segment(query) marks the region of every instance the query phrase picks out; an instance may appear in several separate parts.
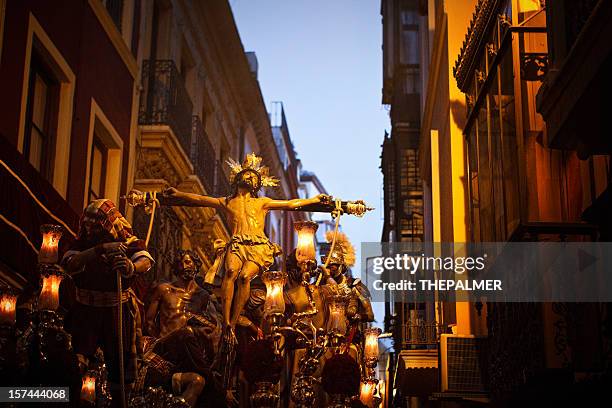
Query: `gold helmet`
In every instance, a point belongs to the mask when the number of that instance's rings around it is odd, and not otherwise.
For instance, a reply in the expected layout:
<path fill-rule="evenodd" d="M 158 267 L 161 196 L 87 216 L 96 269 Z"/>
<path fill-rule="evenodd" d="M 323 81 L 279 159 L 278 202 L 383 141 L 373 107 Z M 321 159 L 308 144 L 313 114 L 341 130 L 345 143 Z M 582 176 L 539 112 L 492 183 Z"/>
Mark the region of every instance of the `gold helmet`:
<path fill-rule="evenodd" d="M 329 258 L 329 264 L 338 264 L 346 266 L 348 268 L 354 266 L 355 262 L 355 249 L 346 235 L 346 234 L 338 231 L 333 251 L 321 257 L 323 263 L 327 262 L 327 258 Z M 334 237 L 334 231 L 327 231 L 326 238 L 330 246 L 330 250 Z"/>
<path fill-rule="evenodd" d="M 243 163 L 241 164 L 230 158 L 227 161 L 231 171 L 230 174 L 230 183 L 234 183 L 238 176 L 244 172 L 251 171 L 257 174 L 259 179 L 259 186 L 269 187 L 278 186 L 279 184 L 279 179 L 269 175 L 269 168 L 266 166 L 262 166 L 262 158 L 253 153 L 249 153 L 246 157 Z"/>

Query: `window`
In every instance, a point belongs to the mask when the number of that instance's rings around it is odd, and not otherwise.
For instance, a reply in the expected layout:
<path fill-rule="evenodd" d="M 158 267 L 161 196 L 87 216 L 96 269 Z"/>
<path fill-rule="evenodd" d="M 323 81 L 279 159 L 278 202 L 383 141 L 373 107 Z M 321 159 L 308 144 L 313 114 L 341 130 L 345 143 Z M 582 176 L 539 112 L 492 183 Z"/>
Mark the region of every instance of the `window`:
<path fill-rule="evenodd" d="M 104 197 L 105 178 L 107 157 L 106 147 L 102 144 L 97 136 L 94 136 L 94 141 L 92 144 L 92 148 L 90 165 L 89 196 L 89 202 Z"/>
<path fill-rule="evenodd" d="M 53 186 L 62 197 L 66 197 L 70 154 L 73 101 L 76 79 L 74 73 L 59 51 L 40 25 L 30 12 L 28 24 L 23 77 L 17 147 L 23 155 Z"/>
<path fill-rule="evenodd" d="M 123 141 L 108 118 L 93 99 L 90 114 L 90 126 L 88 146 L 88 165 L 85 177 L 87 181 L 84 191 L 84 197 L 85 205 L 94 199 L 107 198 L 117 203 L 119 199 L 119 193 L 121 188 L 122 170 Z"/>
<path fill-rule="evenodd" d="M 400 53 L 400 63 L 408 65 L 419 65 L 419 54 L 418 31 L 415 29 L 403 29 L 402 33 Z"/>
<path fill-rule="evenodd" d="M 401 5 L 400 17 L 401 21 L 400 28 L 400 45 L 401 43 L 399 59 L 401 64 L 414 65 L 419 65 L 419 54 L 418 17 L 418 12 L 415 5 L 410 2 L 402 2 Z"/>
<path fill-rule="evenodd" d="M 29 84 L 28 88 L 26 134 L 24 141 L 24 154 L 32 165 L 48 180 L 52 179 L 52 171 L 55 142 L 55 132 L 54 128 L 57 124 L 58 82 L 43 64 L 37 54 L 33 53 L 31 61 Z"/>

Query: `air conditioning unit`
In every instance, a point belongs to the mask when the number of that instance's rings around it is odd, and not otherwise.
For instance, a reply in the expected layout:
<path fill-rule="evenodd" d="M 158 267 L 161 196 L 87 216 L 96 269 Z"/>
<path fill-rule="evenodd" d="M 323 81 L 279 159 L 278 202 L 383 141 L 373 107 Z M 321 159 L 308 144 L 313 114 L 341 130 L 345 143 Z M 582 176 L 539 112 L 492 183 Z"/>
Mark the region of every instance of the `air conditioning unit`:
<path fill-rule="evenodd" d="M 440 340 L 440 354 L 441 388 L 441 392 L 461 392 L 478 393 L 486 391 L 485 383 L 486 363 L 486 337 L 479 337 L 471 335 L 442 334 Z"/>

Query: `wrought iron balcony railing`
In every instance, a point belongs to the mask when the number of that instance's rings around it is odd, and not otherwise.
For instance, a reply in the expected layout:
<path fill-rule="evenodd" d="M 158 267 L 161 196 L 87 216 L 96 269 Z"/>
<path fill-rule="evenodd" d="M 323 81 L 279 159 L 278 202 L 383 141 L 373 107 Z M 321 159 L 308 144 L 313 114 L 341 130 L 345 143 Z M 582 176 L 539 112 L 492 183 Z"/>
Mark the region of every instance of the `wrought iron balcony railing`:
<path fill-rule="evenodd" d="M 145 60 L 143 64 L 142 82 L 145 88 L 141 99 L 139 115 L 139 125 L 168 125 L 176 135 L 180 144 L 187 155 L 191 155 L 192 118 L 193 104 L 187 92 L 182 78 L 173 60 Z"/>
<path fill-rule="evenodd" d="M 191 157 L 192 162 L 194 166 L 196 175 L 198 176 L 206 189 L 208 194 L 212 194 L 214 191 L 215 167 L 216 163 L 215 158 L 215 151 L 205 130 L 199 117 L 194 115 L 192 118 L 192 129 L 193 147 Z"/>
<path fill-rule="evenodd" d="M 412 346 L 420 346 L 437 345 L 439 340 L 440 327 L 436 321 L 424 321 L 420 320 L 418 321 L 409 321 L 404 324 L 402 328 L 403 330 L 403 347 L 408 348 Z"/>
<path fill-rule="evenodd" d="M 222 169 L 223 163 L 219 160 L 217 167 L 217 176 L 215 194 L 218 196 L 228 196 L 231 190 L 231 186 L 229 180 L 229 179 L 225 173 Z"/>

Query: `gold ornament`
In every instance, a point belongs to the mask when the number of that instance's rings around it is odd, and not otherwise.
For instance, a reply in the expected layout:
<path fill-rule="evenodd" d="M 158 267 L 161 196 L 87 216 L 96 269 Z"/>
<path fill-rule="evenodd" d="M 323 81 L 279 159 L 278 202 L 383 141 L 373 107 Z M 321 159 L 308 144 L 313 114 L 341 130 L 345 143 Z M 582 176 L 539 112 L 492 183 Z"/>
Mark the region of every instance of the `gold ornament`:
<path fill-rule="evenodd" d="M 338 231 L 335 244 L 332 251 L 326 256 L 330 258 L 329 263 L 344 265 L 349 268 L 355 265 L 355 249 L 348 238 L 344 233 Z M 332 243 L 335 231 L 327 231 L 326 236 L 328 243 Z"/>
<path fill-rule="evenodd" d="M 230 158 L 227 161 L 231 171 L 230 174 L 230 183 L 233 183 L 238 175 L 243 172 L 249 170 L 257 173 L 261 181 L 261 186 L 269 187 L 278 186 L 280 181 L 278 178 L 269 175 L 269 168 L 266 166 L 262 166 L 262 158 L 253 153 L 249 153 L 246 157 L 243 163 L 241 164 Z"/>

